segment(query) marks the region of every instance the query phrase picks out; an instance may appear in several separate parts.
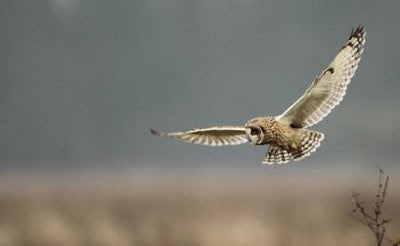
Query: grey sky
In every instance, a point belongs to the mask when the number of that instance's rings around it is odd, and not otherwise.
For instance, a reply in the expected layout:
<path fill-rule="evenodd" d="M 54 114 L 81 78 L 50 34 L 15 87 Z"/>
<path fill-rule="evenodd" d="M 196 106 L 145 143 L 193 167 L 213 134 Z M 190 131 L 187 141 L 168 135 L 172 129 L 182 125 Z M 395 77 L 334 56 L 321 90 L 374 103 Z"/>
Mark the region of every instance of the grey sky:
<path fill-rule="evenodd" d="M 177 167 L 194 167 L 199 164 L 240 166 L 259 165 L 266 149 L 242 146 L 217 149 L 190 145 L 170 140 L 154 138 L 148 131 L 149 126 L 166 130 L 180 130 L 224 124 L 242 124 L 249 118 L 266 114 L 275 115 L 281 112 L 301 95 L 314 77 L 327 65 L 346 40 L 352 27 L 362 24 L 367 28 L 367 41 L 363 59 L 344 100 L 328 117 L 315 128 L 325 133 L 326 137 L 319 151 L 302 162 L 335 163 L 364 162 L 371 165 L 381 162 L 396 163 L 399 159 L 400 126 L 399 100 L 400 84 L 398 78 L 400 59 L 399 43 L 400 1 L 322 1 L 318 0 L 296 1 L 234 0 L 158 0 L 128 1 L 84 0 L 14 1 L 1 2 L 0 27 L 1 32 L 0 47 L 0 115 L 0 168 L 34 168 L 73 167 L 86 163 L 116 166 L 121 163 L 133 166 L 149 165 L 156 168 Z"/>

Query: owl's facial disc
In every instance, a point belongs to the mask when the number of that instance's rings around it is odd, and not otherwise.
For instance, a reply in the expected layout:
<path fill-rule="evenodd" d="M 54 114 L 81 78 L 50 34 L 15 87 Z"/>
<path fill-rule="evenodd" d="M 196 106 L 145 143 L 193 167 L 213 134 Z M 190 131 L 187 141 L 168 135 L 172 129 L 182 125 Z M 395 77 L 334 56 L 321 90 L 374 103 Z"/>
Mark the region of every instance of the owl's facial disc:
<path fill-rule="evenodd" d="M 250 124 L 246 126 L 246 133 L 250 143 L 255 145 L 260 144 L 263 142 L 264 134 L 260 126 L 259 126 L 255 124 Z"/>

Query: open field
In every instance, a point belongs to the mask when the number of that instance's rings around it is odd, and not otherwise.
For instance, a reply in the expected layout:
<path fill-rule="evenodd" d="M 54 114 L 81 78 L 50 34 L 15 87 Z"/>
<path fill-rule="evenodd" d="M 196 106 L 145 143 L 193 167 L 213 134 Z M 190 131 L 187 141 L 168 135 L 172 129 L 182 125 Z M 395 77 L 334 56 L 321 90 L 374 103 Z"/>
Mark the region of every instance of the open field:
<path fill-rule="evenodd" d="M 312 186 L 307 184 L 291 185 L 275 185 L 271 182 L 259 183 L 252 185 L 222 185 L 218 187 L 214 184 L 192 185 L 178 182 L 174 185 L 155 182 L 153 185 L 123 188 L 117 185 L 101 186 L 69 185 L 26 186 L 2 185 L 0 193 L 0 246 L 64 246 L 75 245 L 79 246 L 100 245 L 176 246 L 265 245 L 325 245 L 373 245 L 373 239 L 367 229 L 349 216 L 352 206 L 349 195 L 350 191 L 338 186 L 331 188 Z M 393 221 L 388 227 L 389 237 L 400 236 L 400 189 L 390 188 L 385 211 Z M 366 199 L 374 197 L 376 179 L 360 191 Z"/>

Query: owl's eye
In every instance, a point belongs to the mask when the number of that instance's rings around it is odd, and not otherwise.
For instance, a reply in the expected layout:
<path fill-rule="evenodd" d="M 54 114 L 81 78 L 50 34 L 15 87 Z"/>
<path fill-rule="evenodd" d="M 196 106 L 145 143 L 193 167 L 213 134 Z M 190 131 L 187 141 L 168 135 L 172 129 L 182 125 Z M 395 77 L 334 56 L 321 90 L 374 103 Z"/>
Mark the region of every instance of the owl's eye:
<path fill-rule="evenodd" d="M 250 134 L 253 135 L 257 135 L 259 132 L 259 130 L 255 128 L 251 128 L 251 130 Z"/>

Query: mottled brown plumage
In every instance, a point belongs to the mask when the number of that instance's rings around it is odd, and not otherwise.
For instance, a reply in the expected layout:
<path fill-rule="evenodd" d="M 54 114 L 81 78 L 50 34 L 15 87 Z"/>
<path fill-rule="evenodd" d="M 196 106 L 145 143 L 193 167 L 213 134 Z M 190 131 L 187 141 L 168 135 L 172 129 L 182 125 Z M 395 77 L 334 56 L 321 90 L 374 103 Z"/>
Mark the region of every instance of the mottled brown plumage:
<path fill-rule="evenodd" d="M 156 135 L 166 136 L 192 143 L 212 146 L 233 145 L 241 144 L 248 141 L 254 145 L 269 145 L 263 163 L 269 164 L 278 163 L 286 163 L 292 160 L 299 160 L 309 155 L 317 149 L 324 138 L 324 134 L 319 132 L 305 129 L 322 120 L 343 98 L 346 92 L 347 86 L 358 67 L 363 51 L 366 33 L 362 26 L 358 26 L 355 30 L 351 32 L 349 39 L 326 69 L 318 76 L 313 81 L 303 96 L 302 96 L 282 114 L 275 117 L 269 116 L 253 118 L 247 122 L 244 126 L 223 126 L 200 129 L 196 129 L 184 132 L 166 133 L 159 132 L 152 129 L 151 132 Z"/>
<path fill-rule="evenodd" d="M 292 160 L 299 160 L 303 158 L 316 150 L 325 136 L 321 133 L 301 128 L 294 128 L 284 122 L 279 121 L 276 117 L 258 117 L 248 121 L 245 126 L 250 128 L 259 127 L 262 134 L 258 134 L 255 138 L 250 135 L 249 141 L 255 145 L 263 145 L 268 144 L 269 148 L 265 157 L 263 163 L 270 164 L 275 162 L 279 164 L 282 163 L 286 163 Z"/>

